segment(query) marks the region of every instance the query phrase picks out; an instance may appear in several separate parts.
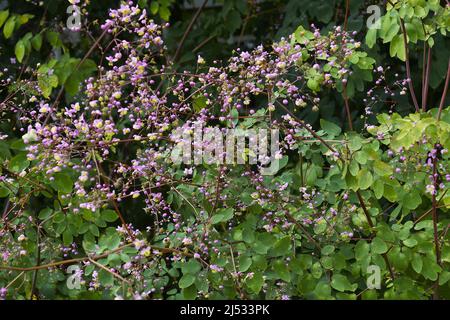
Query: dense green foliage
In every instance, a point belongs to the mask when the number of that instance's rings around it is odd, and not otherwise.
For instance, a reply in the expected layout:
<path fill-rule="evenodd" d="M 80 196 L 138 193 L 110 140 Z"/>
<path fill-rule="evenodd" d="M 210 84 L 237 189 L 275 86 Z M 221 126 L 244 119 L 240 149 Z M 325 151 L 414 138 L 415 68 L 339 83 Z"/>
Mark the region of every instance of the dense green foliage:
<path fill-rule="evenodd" d="M 0 273 L 0 299 L 450 299 L 450 109 L 448 100 L 450 8 L 443 0 L 390 0 L 383 6 L 379 29 L 366 28 L 368 0 L 175 1 L 171 0 L 109 1 L 18 1 L 0 1 Z M 178 164 L 171 158 L 176 143 L 181 143 L 176 130 L 191 134 L 197 123 L 209 128 L 252 130 L 278 128 L 280 135 L 279 169 L 274 176 L 260 174 L 261 164 L 218 163 Z M 76 30 L 68 30 L 68 5 L 79 5 L 82 25 Z M 248 160 L 254 156 L 250 145 L 239 157 Z M 380 285 L 372 288 L 374 272 L 379 272 Z M 207 149 L 211 141 L 202 141 L 201 146 Z"/>

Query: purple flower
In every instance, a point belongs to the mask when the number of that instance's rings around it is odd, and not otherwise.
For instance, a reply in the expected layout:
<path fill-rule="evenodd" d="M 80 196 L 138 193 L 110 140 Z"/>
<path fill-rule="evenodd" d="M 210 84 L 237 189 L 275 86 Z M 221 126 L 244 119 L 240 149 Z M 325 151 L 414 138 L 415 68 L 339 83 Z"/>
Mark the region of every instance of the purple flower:
<path fill-rule="evenodd" d="M 1 288 L 0 289 L 0 299 L 5 299 L 7 292 L 8 291 L 7 288 L 3 288 L 5 287 Z"/>

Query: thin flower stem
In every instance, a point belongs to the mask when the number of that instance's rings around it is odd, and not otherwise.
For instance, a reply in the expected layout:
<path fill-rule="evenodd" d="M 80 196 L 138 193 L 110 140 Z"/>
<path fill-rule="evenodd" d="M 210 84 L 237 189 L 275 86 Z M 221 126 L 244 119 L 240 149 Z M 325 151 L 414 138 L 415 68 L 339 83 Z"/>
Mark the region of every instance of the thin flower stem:
<path fill-rule="evenodd" d="M 426 108 L 427 102 L 428 91 L 429 83 L 429 78 L 431 63 L 431 47 L 428 47 L 427 59 L 425 72 L 424 76 L 425 75 L 423 83 L 423 87 L 422 104 L 422 112 L 426 112 L 427 106 Z"/>
<path fill-rule="evenodd" d="M 442 95 L 439 107 L 438 115 L 437 117 L 438 121 L 440 120 L 444 105 L 445 101 L 447 97 L 447 93 L 450 79 L 450 58 L 449 60 L 447 72 L 446 79 L 443 92 Z"/>
<path fill-rule="evenodd" d="M 180 41 L 174 56 L 173 61 L 173 62 L 177 62 L 180 57 L 181 51 L 187 38 L 193 27 L 201 12 L 204 8 L 208 1 L 209 0 L 204 0 L 203 2 L 194 15 L 191 20 Z"/>
<path fill-rule="evenodd" d="M 104 253 L 100 255 L 94 256 L 88 256 L 80 258 L 69 259 L 42 265 L 30 267 L 1 266 L 0 265 L 0 270 L 19 271 L 27 272 L 30 271 L 45 269 L 56 267 L 63 265 L 67 265 L 89 261 L 90 259 L 95 260 L 99 260 L 107 257 L 113 253 L 119 252 L 128 247 L 132 246 L 134 244 L 129 243 L 118 248 Z M 165 248 L 154 246 L 148 246 L 153 250 L 158 251 L 164 254 L 178 254 L 189 257 L 193 255 L 185 252 L 174 248 Z"/>
<path fill-rule="evenodd" d="M 413 101 L 413 102 L 416 112 L 420 112 L 419 104 L 418 104 L 416 96 L 414 89 L 411 73 L 409 57 L 409 52 L 407 36 L 404 20 L 400 17 L 400 23 L 404 42 L 405 58 L 405 63 L 407 76 L 407 80 L 411 97 Z"/>
<path fill-rule="evenodd" d="M 88 258 L 90 259 L 88 260 L 96 266 L 104 270 L 109 273 L 123 282 L 129 284 L 127 285 L 131 285 L 131 283 L 120 275 L 121 274 L 116 273 L 112 271 L 108 268 L 92 259 Z"/>
<path fill-rule="evenodd" d="M 344 25 L 344 31 L 347 31 L 348 22 L 349 14 L 349 8 L 350 0 L 346 0 L 345 14 Z"/>
<path fill-rule="evenodd" d="M 0 266 L 0 270 L 21 271 L 25 272 L 30 271 L 45 269 L 56 267 L 63 265 L 67 265 L 72 264 L 84 262 L 90 259 L 97 260 L 108 257 L 111 254 L 122 250 L 127 247 L 131 246 L 131 244 L 128 244 L 111 251 L 109 251 L 103 254 L 92 257 L 86 256 L 88 257 L 77 258 L 65 260 L 60 261 L 42 265 L 31 267 L 26 267 L 4 266 Z"/>
<path fill-rule="evenodd" d="M 278 105 L 280 105 L 285 111 L 289 113 L 289 115 L 293 117 L 296 121 L 314 137 L 317 139 L 331 151 L 334 153 L 336 153 L 337 152 L 335 148 L 334 148 L 329 144 L 315 132 L 311 129 L 308 126 L 305 122 L 297 117 L 288 109 L 282 104 L 278 101 L 276 101 Z M 340 156 L 341 155 L 337 156 L 340 157 Z"/>
<path fill-rule="evenodd" d="M 375 235 L 374 230 L 374 224 L 371 217 L 363 198 L 358 190 L 357 192 L 356 190 L 356 194 L 360 203 L 361 207 L 362 208 L 365 215 L 368 223 L 371 229 L 372 236 L 374 236 Z M 395 279 L 395 274 L 393 270 L 387 255 L 387 253 L 383 253 L 382 256 L 384 260 L 389 271 L 390 275 L 393 280 Z"/>
<path fill-rule="evenodd" d="M 350 108 L 349 104 L 349 100 L 347 94 L 347 87 L 348 86 L 344 85 L 343 92 L 343 97 L 345 105 L 345 109 L 346 111 L 349 128 L 352 132 L 353 130 L 353 125 L 352 121 Z"/>
<path fill-rule="evenodd" d="M 437 264 L 441 266 L 441 261 L 440 246 L 438 228 L 438 221 L 437 208 L 436 193 L 438 189 L 437 172 L 437 157 L 435 156 L 433 160 L 433 181 L 434 191 L 432 195 L 432 213 L 433 227 L 434 239 L 436 259 Z M 439 300 L 439 294 L 438 290 L 439 286 L 439 276 L 435 284 L 433 292 L 433 300 Z"/>

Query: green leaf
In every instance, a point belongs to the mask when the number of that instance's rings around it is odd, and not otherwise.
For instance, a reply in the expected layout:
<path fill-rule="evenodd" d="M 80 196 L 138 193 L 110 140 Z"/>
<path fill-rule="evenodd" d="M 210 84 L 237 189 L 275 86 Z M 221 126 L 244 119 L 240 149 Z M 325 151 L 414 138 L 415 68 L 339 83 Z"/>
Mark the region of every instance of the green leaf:
<path fill-rule="evenodd" d="M 40 50 L 42 46 L 43 38 L 41 34 L 40 33 L 36 35 L 31 39 L 31 44 L 33 48 L 37 51 L 39 51 Z"/>
<path fill-rule="evenodd" d="M 314 227 L 314 233 L 316 234 L 320 234 L 324 232 L 327 228 L 327 223 L 323 220 L 319 221 Z"/>
<path fill-rule="evenodd" d="M 117 265 L 121 263 L 122 262 L 121 257 L 119 254 L 115 253 L 111 253 L 107 258 L 107 263 L 110 265 Z"/>
<path fill-rule="evenodd" d="M 24 153 L 19 153 L 19 154 L 15 156 L 10 160 L 9 165 L 9 170 L 13 171 L 14 172 L 19 173 L 26 169 L 30 164 L 30 162 L 27 158 L 26 154 Z"/>
<path fill-rule="evenodd" d="M 377 29 L 373 28 L 372 28 L 368 30 L 365 39 L 366 43 L 369 48 L 373 48 L 374 44 L 375 45 L 377 37 Z"/>
<path fill-rule="evenodd" d="M 255 272 L 253 275 L 253 277 L 247 279 L 246 282 L 246 283 L 248 287 L 253 293 L 258 294 L 261 290 L 264 283 L 264 280 L 262 274 L 259 272 Z"/>
<path fill-rule="evenodd" d="M 360 168 L 357 161 L 353 160 L 350 163 L 349 167 L 349 171 L 352 176 L 357 176 L 360 170 Z"/>
<path fill-rule="evenodd" d="M 379 254 L 383 254 L 387 252 L 388 248 L 386 243 L 381 238 L 377 237 L 376 237 L 372 240 L 371 245 L 371 249 L 373 253 Z"/>
<path fill-rule="evenodd" d="M 63 223 L 64 222 L 66 217 L 62 212 L 58 212 L 58 214 L 57 212 L 53 218 L 53 222 L 59 224 Z"/>
<path fill-rule="evenodd" d="M 450 247 L 448 246 L 444 246 L 441 253 L 441 260 L 450 263 Z M 432 222 L 429 220 L 427 220 L 431 222 L 430 225 L 432 225 Z"/>
<path fill-rule="evenodd" d="M 230 123 L 227 125 L 234 127 L 238 124 L 239 120 L 239 111 L 235 108 L 233 108 L 230 113 L 230 115 L 231 119 L 228 122 Z M 246 128 L 250 128 L 256 121 L 256 119 L 252 118 L 248 118 L 241 124 Z"/>
<path fill-rule="evenodd" d="M 179 283 L 179 287 L 183 289 L 188 287 L 195 283 L 195 279 L 196 279 L 194 275 L 190 274 L 184 274 L 180 279 L 178 285 Z"/>
<path fill-rule="evenodd" d="M 194 110 L 198 112 L 205 108 L 206 108 L 207 104 L 207 98 L 203 95 L 199 95 L 194 99 L 193 104 Z"/>
<path fill-rule="evenodd" d="M 335 274 L 332 276 L 331 287 L 338 291 L 342 292 L 347 291 L 354 291 L 353 287 L 349 281 L 344 275 L 339 274 Z"/>
<path fill-rule="evenodd" d="M 83 249 L 88 252 L 92 253 L 96 251 L 96 244 L 93 242 L 89 240 L 84 239 L 82 243 Z"/>
<path fill-rule="evenodd" d="M 159 9 L 159 14 L 162 19 L 166 21 L 169 21 L 171 13 L 167 6 L 161 6 Z"/>
<path fill-rule="evenodd" d="M 80 87 L 80 83 L 90 76 L 93 72 L 97 70 L 97 66 L 95 62 L 91 59 L 87 59 L 81 65 L 76 72 L 71 71 L 70 75 L 65 82 L 64 86 L 66 90 L 69 95 L 73 96 L 78 93 Z"/>
<path fill-rule="evenodd" d="M 405 50 L 404 39 L 402 34 L 395 36 L 390 44 L 390 56 L 392 57 L 397 56 L 400 60 L 405 61 L 406 59 L 406 54 Z"/>
<path fill-rule="evenodd" d="M 55 190 L 65 194 L 72 192 L 73 184 L 72 180 L 71 179 L 67 174 L 61 173 L 56 173 L 52 182 L 51 180 L 51 185 Z"/>
<path fill-rule="evenodd" d="M 416 253 L 415 252 L 411 261 L 411 263 L 412 267 L 415 272 L 420 274 L 422 270 L 423 264 L 422 258 L 421 258 L 420 254 Z"/>
<path fill-rule="evenodd" d="M 65 246 L 69 246 L 73 241 L 73 236 L 69 229 L 66 229 L 63 233 L 63 242 Z"/>
<path fill-rule="evenodd" d="M 48 30 L 46 33 L 46 37 L 48 42 L 49 42 L 52 47 L 57 48 L 61 46 L 62 44 L 61 39 L 60 41 L 59 33 L 54 31 Z"/>
<path fill-rule="evenodd" d="M 15 16 L 11 16 L 7 21 L 5 24 L 3 29 L 3 33 L 6 39 L 8 39 L 12 36 L 15 26 L 16 22 L 16 18 Z"/>
<path fill-rule="evenodd" d="M 2 10 L 4 11 L 0 11 L 0 27 L 2 27 L 2 26 L 8 17 L 9 15 L 9 10 Z"/>
<path fill-rule="evenodd" d="M 384 191 L 384 184 L 382 180 L 381 179 L 377 179 L 374 183 L 372 187 L 374 194 L 377 199 L 381 199 L 383 195 Z"/>
<path fill-rule="evenodd" d="M 234 214 L 234 209 L 232 208 L 224 208 L 226 209 L 222 209 L 218 210 L 216 214 L 211 217 L 211 223 L 213 224 L 217 224 L 223 222 L 225 222 L 233 218 Z"/>
<path fill-rule="evenodd" d="M 366 258 L 369 254 L 370 249 L 370 245 L 364 240 L 359 240 L 355 247 L 355 256 L 356 260 L 362 260 Z"/>
<path fill-rule="evenodd" d="M 182 270 L 183 274 L 191 274 L 195 276 L 202 268 L 201 265 L 197 260 L 192 259 L 186 263 L 185 262 L 182 266 Z"/>
<path fill-rule="evenodd" d="M 9 149 L 9 145 L 3 141 L 0 141 L 0 159 L 3 160 L 10 158 L 11 154 L 11 153 Z"/>
<path fill-rule="evenodd" d="M 60 84 L 64 84 L 68 78 L 72 73 L 80 62 L 80 59 L 72 58 L 71 58 L 69 54 L 64 54 L 58 61 L 55 65 L 54 68 L 54 72 L 57 77 L 58 77 L 58 81 Z"/>
<path fill-rule="evenodd" d="M 249 269 L 252 264 L 252 259 L 249 257 L 241 257 L 239 261 L 239 271 L 241 272 L 245 272 Z"/>
<path fill-rule="evenodd" d="M 325 245 L 327 246 L 323 247 L 321 251 L 322 255 L 329 255 L 334 252 L 335 248 L 333 245 Z"/>
<path fill-rule="evenodd" d="M 314 39 L 314 35 L 311 31 L 305 30 L 306 29 L 302 26 L 299 26 L 295 32 L 294 35 L 296 41 L 301 44 L 305 44 L 309 42 L 309 40 L 310 40 Z"/>
<path fill-rule="evenodd" d="M 257 235 L 258 240 L 254 243 L 252 248 L 258 253 L 261 254 L 266 254 L 269 249 L 274 247 L 275 237 L 272 235 L 268 233 L 262 233 Z M 245 237 L 244 237 L 243 241 L 246 241 Z M 249 231 L 250 234 L 253 231 Z"/>
<path fill-rule="evenodd" d="M 417 43 L 418 38 L 418 34 L 416 28 L 415 30 L 415 25 L 410 23 L 405 23 L 405 28 L 407 32 L 408 40 L 410 42 Z"/>
<path fill-rule="evenodd" d="M 92 225 L 89 225 L 89 230 L 92 234 L 93 235 L 98 237 L 100 235 L 98 227 L 94 224 L 90 224 Z"/>
<path fill-rule="evenodd" d="M 396 20 L 391 20 L 391 24 L 386 34 L 383 38 L 383 43 L 387 43 L 392 41 L 393 39 L 397 34 L 400 29 L 400 27 Z"/>
<path fill-rule="evenodd" d="M 121 242 L 120 236 L 116 233 L 112 233 L 106 237 L 105 244 L 108 250 L 112 250 L 117 249 L 120 244 L 120 240 Z"/>
<path fill-rule="evenodd" d="M 321 300 L 330 299 L 331 295 L 331 289 L 330 284 L 324 281 L 319 281 L 321 282 L 318 282 L 313 292 L 317 298 Z"/>
<path fill-rule="evenodd" d="M 21 40 L 20 40 L 16 43 L 15 50 L 15 55 L 19 63 L 21 63 L 24 57 L 25 53 L 25 45 L 23 41 Z"/>
<path fill-rule="evenodd" d="M 150 8 L 150 12 L 153 14 L 151 15 L 156 15 L 158 13 L 159 5 L 158 1 L 151 1 Z"/>
<path fill-rule="evenodd" d="M 114 276 L 109 272 L 105 270 L 101 269 L 98 273 L 98 278 L 101 285 L 106 286 L 112 286 L 114 283 Z"/>
<path fill-rule="evenodd" d="M 406 192 L 402 200 L 402 203 L 405 208 L 412 210 L 416 209 L 422 202 L 422 199 L 419 193 L 415 190 L 408 192 Z"/>
<path fill-rule="evenodd" d="M 390 165 L 379 160 L 375 160 L 373 164 L 374 170 L 374 172 L 380 176 L 387 176 L 391 175 L 393 171 Z"/>
<path fill-rule="evenodd" d="M 320 90 L 320 85 L 316 78 L 311 78 L 307 80 L 307 84 L 308 88 L 315 92 L 321 91 Z"/>
<path fill-rule="evenodd" d="M 39 87 L 41 90 L 44 97 L 47 98 L 49 97 L 53 89 L 57 87 L 58 85 L 58 77 L 54 74 L 49 76 L 48 74 L 38 74 L 38 83 Z"/>
<path fill-rule="evenodd" d="M 442 270 L 440 266 L 439 266 L 433 258 L 427 256 L 423 258 L 423 266 L 421 274 L 426 278 L 432 281 L 436 281 L 438 278 L 438 273 Z"/>
<path fill-rule="evenodd" d="M 277 275 L 280 279 L 286 282 L 290 282 L 291 280 L 291 275 L 284 261 L 282 260 L 278 260 L 274 262 L 273 267 L 273 268 Z"/>
<path fill-rule="evenodd" d="M 400 212 L 403 206 L 401 205 L 403 204 L 399 204 L 391 213 L 390 216 L 390 220 L 393 221 L 396 219 Z"/>
<path fill-rule="evenodd" d="M 405 253 L 401 252 L 399 248 L 398 247 L 389 252 L 389 258 L 392 262 L 393 265 L 395 269 L 399 271 L 403 271 L 407 268 L 409 263 L 408 258 Z"/>
<path fill-rule="evenodd" d="M 361 149 L 364 140 L 358 135 L 356 134 L 351 134 L 350 136 L 349 134 L 348 146 L 349 144 L 349 149 L 352 151 L 356 151 Z"/>
<path fill-rule="evenodd" d="M 395 23 L 395 21 L 392 21 L 391 17 L 388 13 L 381 18 L 381 22 L 380 37 L 384 39 L 390 28 L 392 23 Z"/>
<path fill-rule="evenodd" d="M 417 240 L 416 240 L 412 238 L 409 238 L 405 240 L 404 239 L 403 244 L 406 246 L 410 248 L 411 248 L 415 247 L 418 243 Z"/>
<path fill-rule="evenodd" d="M 26 146 L 23 140 L 24 139 L 17 139 L 10 143 L 10 148 L 14 150 L 21 151 L 26 151 Z"/>
<path fill-rule="evenodd" d="M 291 240 L 289 236 L 277 240 L 275 243 L 273 247 L 272 252 L 273 256 L 282 256 L 288 253 L 291 244 Z"/>
<path fill-rule="evenodd" d="M 107 222 L 113 222 L 117 220 L 118 219 L 118 215 L 117 214 L 114 210 L 108 209 L 107 210 L 103 210 L 101 215 L 103 220 L 105 220 Z"/>
<path fill-rule="evenodd" d="M 398 195 L 395 189 L 391 185 L 387 184 L 384 185 L 384 190 L 383 195 L 385 198 L 391 202 L 395 202 L 398 198 Z"/>
<path fill-rule="evenodd" d="M 442 286 L 447 283 L 450 279 L 450 272 L 448 271 L 444 271 L 440 274 L 439 281 L 439 285 Z"/>
<path fill-rule="evenodd" d="M 86 266 L 84 274 L 87 276 L 89 276 L 95 269 L 95 265 L 91 264 L 87 266 Z"/>
<path fill-rule="evenodd" d="M 227 208 L 219 210 L 219 213 L 223 216 L 223 220 L 221 221 L 225 222 L 232 219 L 234 215 L 234 209 L 232 208 Z"/>
<path fill-rule="evenodd" d="M 18 16 L 18 21 L 19 25 L 21 25 L 25 24 L 31 19 L 35 16 L 31 14 L 23 14 Z"/>
<path fill-rule="evenodd" d="M 358 186 L 359 184 L 360 189 L 364 190 L 368 188 L 372 185 L 373 181 L 373 177 L 371 173 L 366 169 L 362 169 L 359 173 L 357 177 L 358 181 Z"/>
<path fill-rule="evenodd" d="M 0 183 L 0 198 L 4 198 L 8 196 L 10 194 L 10 190 L 6 187 L 4 185 L 3 187 Z"/>
<path fill-rule="evenodd" d="M 196 299 L 197 295 L 198 294 L 197 289 L 195 285 L 192 285 L 187 288 L 182 289 L 182 294 L 184 299 L 188 300 L 192 300 Z"/>
<path fill-rule="evenodd" d="M 358 163 L 363 165 L 367 163 L 368 159 L 368 154 L 364 151 L 359 151 L 355 153 L 355 159 Z"/>
<path fill-rule="evenodd" d="M 418 5 L 414 7 L 414 15 L 418 17 L 419 18 L 424 18 L 428 13 L 428 8 L 426 8 L 426 9 L 419 5 Z"/>
<path fill-rule="evenodd" d="M 44 208 L 46 209 L 43 209 L 39 212 L 38 217 L 40 220 L 44 220 L 48 218 L 53 212 L 53 210 L 49 208 Z"/>
<path fill-rule="evenodd" d="M 416 224 L 416 227 L 415 225 L 414 230 L 428 229 L 429 230 L 433 229 L 433 222 L 430 220 L 423 220 Z M 450 262 L 450 259 L 447 261 Z M 450 254 L 450 251 L 449 249 L 449 254 Z M 450 258 L 450 255 L 449 255 L 449 259 Z"/>
<path fill-rule="evenodd" d="M 334 137 L 338 136 L 341 132 L 341 128 L 339 126 L 332 122 L 327 121 L 323 119 L 320 119 L 320 125 L 323 130 L 330 135 Z"/>

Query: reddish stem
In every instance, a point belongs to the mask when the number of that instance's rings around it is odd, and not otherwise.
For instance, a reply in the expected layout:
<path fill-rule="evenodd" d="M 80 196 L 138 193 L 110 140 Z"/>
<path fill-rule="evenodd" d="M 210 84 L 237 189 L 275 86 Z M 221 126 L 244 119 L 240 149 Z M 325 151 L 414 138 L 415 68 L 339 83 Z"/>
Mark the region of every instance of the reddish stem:
<path fill-rule="evenodd" d="M 404 41 L 405 59 L 406 70 L 407 76 L 407 80 L 411 97 L 413 101 L 413 102 L 416 112 L 420 112 L 420 109 L 417 100 L 413 85 L 411 74 L 409 56 L 409 52 L 407 39 L 407 35 L 405 26 L 404 21 L 401 17 L 400 19 L 400 23 L 402 31 Z"/>
<path fill-rule="evenodd" d="M 436 193 L 438 189 L 437 174 L 437 160 L 436 155 L 433 161 L 433 179 L 434 191 L 432 197 L 432 217 L 433 223 L 434 239 L 436 255 L 436 261 L 438 265 L 441 265 L 440 249 L 438 229 L 438 221 L 437 208 Z M 439 277 L 434 286 L 433 299 L 438 301 L 439 297 L 438 289 L 439 287 Z"/>
<path fill-rule="evenodd" d="M 423 85 L 422 105 L 422 112 L 426 112 L 426 108 L 428 92 L 429 80 L 429 76 L 431 64 L 431 47 L 428 46 L 427 58 L 425 75 Z M 424 67 L 425 69 L 425 64 Z"/>
<path fill-rule="evenodd" d="M 442 112 L 447 94 L 449 84 L 450 74 L 450 58 L 449 60 L 447 72 L 446 80 L 439 107 L 438 116 L 438 121 L 440 120 Z"/>
<path fill-rule="evenodd" d="M 349 127 L 352 132 L 353 130 L 353 126 L 350 109 L 349 102 L 347 94 L 347 89 L 346 85 L 344 85 L 343 92 L 343 98 L 344 100 L 347 117 Z"/>

